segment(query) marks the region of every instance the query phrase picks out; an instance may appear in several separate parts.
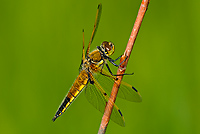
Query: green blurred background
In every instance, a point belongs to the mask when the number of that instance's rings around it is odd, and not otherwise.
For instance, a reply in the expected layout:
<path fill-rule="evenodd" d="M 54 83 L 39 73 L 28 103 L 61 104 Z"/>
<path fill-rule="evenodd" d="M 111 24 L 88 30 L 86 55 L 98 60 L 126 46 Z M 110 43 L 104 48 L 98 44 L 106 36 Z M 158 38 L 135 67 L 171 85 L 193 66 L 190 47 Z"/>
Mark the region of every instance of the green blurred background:
<path fill-rule="evenodd" d="M 115 45 L 115 54 L 111 57 L 116 58 L 123 53 L 127 43 L 141 2 L 141 0 L 122 0 L 124 1 L 104 0 L 99 1 L 93 0 L 86 1 L 76 0 L 33 0 L 0 0 L 0 7 L 0 103 L 0 133 L 4 134 L 49 133 L 59 133 L 63 134 L 68 133 L 97 133 L 101 122 L 102 114 L 95 109 L 86 99 L 83 92 L 64 114 L 54 122 L 51 121 L 59 105 L 77 76 L 82 52 L 82 29 L 85 28 L 85 44 L 88 44 L 92 30 L 96 13 L 97 5 L 101 2 L 103 6 L 102 16 L 98 30 L 91 48 L 92 50 L 104 40 L 112 41 Z M 126 120 L 126 127 L 121 127 L 111 121 L 108 126 L 107 133 L 142 134 L 175 134 L 179 133 L 184 134 L 200 134 L 200 128 L 200 44 L 199 36 L 200 34 L 200 10 L 199 6 L 200 2 L 196 0 L 186 1 L 167 1 L 151 0 L 149 7 L 144 19 L 128 64 L 127 72 L 134 72 L 134 76 L 129 76 L 123 77 L 125 81 L 135 86 L 140 92 L 143 98 L 143 103 L 133 103 L 118 98 L 116 103 L 121 110 Z M 116 72 L 115 67 L 112 72 Z"/>

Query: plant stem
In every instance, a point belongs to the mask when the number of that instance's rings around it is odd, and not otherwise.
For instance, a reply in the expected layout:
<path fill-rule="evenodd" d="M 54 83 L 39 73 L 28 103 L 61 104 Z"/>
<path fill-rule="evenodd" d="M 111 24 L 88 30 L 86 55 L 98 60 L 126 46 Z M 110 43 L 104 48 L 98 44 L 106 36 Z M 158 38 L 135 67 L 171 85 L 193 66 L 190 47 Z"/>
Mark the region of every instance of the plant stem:
<path fill-rule="evenodd" d="M 130 55 L 136 39 L 138 33 L 144 16 L 147 10 L 150 0 L 142 0 L 142 1 L 137 17 L 131 33 L 127 46 L 123 55 L 120 60 L 120 64 L 126 57 L 128 57 L 126 61 L 118 68 L 117 73 L 118 75 L 123 74 L 124 74 Z M 117 96 L 118 90 L 120 86 L 123 76 L 117 76 L 118 80 L 116 81 L 115 82 L 113 86 L 109 100 L 105 108 L 105 110 L 104 114 L 102 118 L 101 124 L 99 129 L 98 134 L 104 134 L 108 125 L 112 111 L 113 107 L 113 103 L 111 102 L 115 102 Z"/>

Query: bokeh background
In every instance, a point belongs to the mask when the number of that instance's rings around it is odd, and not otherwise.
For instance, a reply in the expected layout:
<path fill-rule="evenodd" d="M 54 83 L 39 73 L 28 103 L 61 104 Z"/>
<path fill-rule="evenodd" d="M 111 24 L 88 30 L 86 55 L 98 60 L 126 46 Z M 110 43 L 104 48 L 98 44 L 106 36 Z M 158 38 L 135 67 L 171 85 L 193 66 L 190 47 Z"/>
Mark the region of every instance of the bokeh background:
<path fill-rule="evenodd" d="M 99 27 L 93 43 L 91 47 L 92 50 L 104 40 L 112 41 L 115 45 L 116 50 L 112 58 L 116 58 L 123 53 L 129 38 L 141 1 L 139 0 L 108 1 L 104 0 L 99 1 L 95 0 L 84 1 L 80 0 L 33 0 L 1 0 L 0 3 L 0 114 L 0 133 L 5 134 L 58 133 L 60 134 L 71 133 L 77 134 L 82 133 L 97 133 L 101 122 L 102 114 L 95 109 L 86 99 L 84 93 L 80 94 L 76 100 L 64 114 L 54 122 L 51 121 L 59 105 L 77 76 L 82 52 L 82 29 L 85 28 L 85 44 L 88 44 L 92 31 L 98 3 L 102 3 L 103 9 Z M 121 110 L 125 118 L 126 123 L 126 127 L 121 127 L 111 121 L 107 129 L 107 133 L 142 134 L 175 134 L 179 133 L 184 134 L 200 134 L 200 42 L 199 38 L 200 34 L 200 10 L 199 6 L 200 2 L 196 0 L 184 1 L 167 1 L 151 0 L 149 7 L 144 19 L 128 64 L 127 72 L 134 72 L 134 76 L 128 76 L 124 77 L 124 81 L 133 85 L 139 90 L 143 98 L 143 102 L 139 103 L 133 103 L 118 98 L 116 103 Z M 112 68 L 115 73 L 117 68 Z"/>

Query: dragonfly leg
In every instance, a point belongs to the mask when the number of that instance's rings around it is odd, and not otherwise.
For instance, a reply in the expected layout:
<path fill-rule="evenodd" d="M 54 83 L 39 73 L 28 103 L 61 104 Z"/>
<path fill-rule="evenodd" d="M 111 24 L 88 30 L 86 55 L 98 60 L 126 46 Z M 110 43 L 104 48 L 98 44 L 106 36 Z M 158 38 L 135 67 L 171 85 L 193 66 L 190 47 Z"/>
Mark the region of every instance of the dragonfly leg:
<path fill-rule="evenodd" d="M 108 65 L 107 63 L 106 66 L 108 70 L 112 76 L 120 76 L 129 75 L 133 75 L 135 73 L 127 74 L 128 73 L 120 74 L 113 74 L 109 66 Z"/>
<path fill-rule="evenodd" d="M 122 55 L 120 56 L 116 59 L 114 61 L 112 58 L 113 62 L 114 62 L 118 60 L 118 59 L 122 57 Z"/>
<path fill-rule="evenodd" d="M 108 70 L 112 77 L 113 76 L 118 76 L 129 75 L 133 75 L 135 73 L 127 74 L 128 73 L 120 74 L 113 74 L 110 68 L 107 63 L 105 63 Z M 102 71 L 103 66 L 102 65 L 101 72 L 99 72 L 103 75 L 108 76 L 106 77 L 110 77 L 110 75 L 104 74 Z M 103 63 L 103 65 L 104 65 L 104 64 Z M 116 78 L 116 80 L 117 80 L 117 79 Z"/>
<path fill-rule="evenodd" d="M 103 62 L 102 66 L 101 64 L 101 69 L 100 74 L 105 76 L 108 77 L 112 77 L 110 75 L 103 73 L 103 69 L 105 62 Z M 112 73 L 110 69 L 109 67 L 109 72 L 111 72 Z M 106 64 L 107 66 L 107 63 Z M 112 74 L 111 73 L 111 75 L 112 75 Z M 116 80 L 117 80 L 117 79 L 116 78 Z"/>
<path fill-rule="evenodd" d="M 117 65 L 117 64 L 113 62 L 117 61 L 120 57 L 121 59 L 122 55 L 120 56 L 116 59 L 114 60 L 110 58 L 108 58 L 109 62 L 113 64 L 114 66 L 118 67 L 123 63 L 125 62 L 128 57 L 127 55 L 126 57 L 121 63 Z"/>
<path fill-rule="evenodd" d="M 88 82 L 90 82 L 90 84 L 94 84 L 94 80 L 92 80 L 90 75 L 89 68 L 88 69 L 88 73 L 87 71 L 88 75 Z"/>

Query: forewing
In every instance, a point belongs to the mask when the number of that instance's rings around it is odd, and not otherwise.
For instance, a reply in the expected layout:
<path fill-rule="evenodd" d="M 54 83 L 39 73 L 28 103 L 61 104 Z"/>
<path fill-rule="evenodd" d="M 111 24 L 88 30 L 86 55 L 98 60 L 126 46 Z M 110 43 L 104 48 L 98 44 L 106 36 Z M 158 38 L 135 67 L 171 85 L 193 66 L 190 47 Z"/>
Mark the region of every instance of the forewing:
<path fill-rule="evenodd" d="M 89 102 L 98 110 L 102 113 L 104 113 L 105 107 L 107 103 L 109 98 L 108 97 L 104 90 L 102 88 L 94 78 L 93 79 L 94 84 L 93 82 L 93 84 L 89 83 L 88 84 L 85 90 L 86 97 Z M 112 105 L 114 105 L 112 113 L 110 118 L 112 118 L 110 119 L 121 126 L 125 126 L 125 122 L 123 116 L 121 112 L 115 104 Z"/>
<path fill-rule="evenodd" d="M 142 98 L 138 91 L 132 86 L 122 81 L 118 92 L 117 97 L 119 97 L 125 99 L 129 101 L 136 102 L 141 102 L 142 100 Z M 100 74 L 100 70 L 95 76 L 96 80 L 102 85 L 103 89 L 108 90 L 106 91 L 111 92 L 113 85 L 115 81 L 115 76 L 111 76 L 109 72 L 104 69 L 102 69 L 102 73 L 107 75 L 107 76 Z"/>
<path fill-rule="evenodd" d="M 95 36 L 99 23 L 101 15 L 102 10 L 102 6 L 101 2 L 98 6 L 96 16 L 94 25 L 92 33 L 88 46 L 86 53 L 86 55 L 88 55 L 90 50 L 90 45 L 92 44 L 94 36 Z"/>

